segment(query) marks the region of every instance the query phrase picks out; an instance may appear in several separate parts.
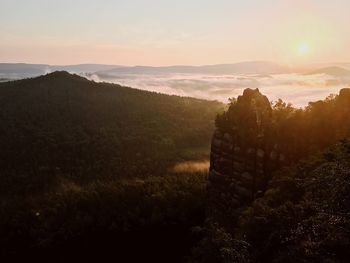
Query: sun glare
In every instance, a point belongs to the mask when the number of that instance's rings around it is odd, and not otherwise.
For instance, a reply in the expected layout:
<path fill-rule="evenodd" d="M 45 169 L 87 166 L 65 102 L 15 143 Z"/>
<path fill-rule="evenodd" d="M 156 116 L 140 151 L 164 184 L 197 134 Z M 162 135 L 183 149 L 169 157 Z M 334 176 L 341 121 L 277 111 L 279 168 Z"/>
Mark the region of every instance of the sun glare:
<path fill-rule="evenodd" d="M 299 55 L 303 55 L 303 56 L 308 54 L 310 51 L 310 47 L 308 43 L 304 42 L 302 43 L 300 43 L 297 47 L 297 52 Z"/>

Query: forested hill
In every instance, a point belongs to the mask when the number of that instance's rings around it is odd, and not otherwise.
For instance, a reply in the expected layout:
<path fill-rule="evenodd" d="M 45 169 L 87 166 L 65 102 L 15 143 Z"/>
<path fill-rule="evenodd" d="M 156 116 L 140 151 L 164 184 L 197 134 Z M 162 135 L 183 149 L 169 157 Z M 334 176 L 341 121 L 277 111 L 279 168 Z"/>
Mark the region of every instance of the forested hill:
<path fill-rule="evenodd" d="M 224 108 L 222 103 L 158 94 L 105 83 L 96 83 L 66 72 L 55 72 L 45 76 L 0 84 L 0 145 L 1 149 L 0 166 L 3 174 L 21 175 L 22 174 L 61 173 L 76 177 L 99 176 L 125 177 L 161 175 L 172 165 L 180 161 L 207 158 L 209 151 L 209 144 L 214 125 L 214 117 Z"/>
<path fill-rule="evenodd" d="M 181 262 L 194 244 L 191 228 L 204 220 L 204 198 L 207 172 L 188 173 L 183 169 L 175 173 L 172 169 L 176 164 L 188 161 L 204 160 L 209 157 L 210 140 L 214 127 L 215 116 L 225 108 L 221 103 L 148 92 L 106 83 L 96 83 L 75 75 L 64 72 L 56 72 L 45 76 L 0 84 L 0 259 L 9 258 L 9 262 L 33 259 L 37 262 L 96 262 L 113 257 L 116 261 L 139 262 L 143 259 L 153 262 Z"/>

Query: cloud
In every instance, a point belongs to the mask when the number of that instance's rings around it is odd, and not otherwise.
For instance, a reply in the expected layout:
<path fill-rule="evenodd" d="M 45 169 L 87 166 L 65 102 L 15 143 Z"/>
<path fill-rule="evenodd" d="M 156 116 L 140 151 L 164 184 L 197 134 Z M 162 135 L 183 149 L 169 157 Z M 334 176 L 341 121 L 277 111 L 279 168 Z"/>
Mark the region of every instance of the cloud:
<path fill-rule="evenodd" d="M 115 83 L 134 88 L 174 95 L 194 97 L 204 99 L 221 101 L 226 103 L 229 98 L 238 96 L 247 88 L 259 88 L 261 92 L 268 96 L 270 100 L 274 101 L 280 98 L 298 107 L 306 106 L 308 102 L 323 99 L 333 93 L 338 93 L 340 89 L 350 85 L 350 79 L 342 78 L 323 74 L 315 75 L 291 74 L 258 75 L 250 74 L 224 75 L 189 74 L 169 73 L 167 74 L 122 74 L 114 76 L 102 76 L 94 74 L 89 77 L 95 81 L 103 81 Z"/>

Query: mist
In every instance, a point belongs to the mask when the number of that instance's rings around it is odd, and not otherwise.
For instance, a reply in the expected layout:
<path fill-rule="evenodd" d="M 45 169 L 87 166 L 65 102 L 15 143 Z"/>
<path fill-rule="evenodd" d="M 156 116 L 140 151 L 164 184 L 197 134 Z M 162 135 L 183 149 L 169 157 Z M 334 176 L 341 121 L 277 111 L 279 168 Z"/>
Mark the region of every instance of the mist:
<path fill-rule="evenodd" d="M 210 166 L 209 160 L 204 160 L 200 161 L 192 161 L 180 162 L 175 165 L 171 170 L 171 172 L 176 173 L 195 173 L 200 172 L 205 173 L 209 170 L 209 166 Z"/>
<path fill-rule="evenodd" d="M 295 107 L 302 107 L 307 106 L 308 102 L 323 99 L 331 94 L 337 94 L 340 89 L 350 86 L 350 77 L 324 74 L 300 74 L 296 73 L 280 74 L 198 74 L 171 73 L 167 74 L 121 74 L 114 76 L 105 76 L 97 74 L 88 75 L 90 79 L 99 82 L 107 82 L 114 83 L 138 89 L 162 93 L 171 95 L 186 96 L 209 100 L 215 100 L 227 103 L 229 98 L 236 97 L 240 94 L 247 88 L 257 88 L 272 101 L 279 99 L 292 103 Z"/>

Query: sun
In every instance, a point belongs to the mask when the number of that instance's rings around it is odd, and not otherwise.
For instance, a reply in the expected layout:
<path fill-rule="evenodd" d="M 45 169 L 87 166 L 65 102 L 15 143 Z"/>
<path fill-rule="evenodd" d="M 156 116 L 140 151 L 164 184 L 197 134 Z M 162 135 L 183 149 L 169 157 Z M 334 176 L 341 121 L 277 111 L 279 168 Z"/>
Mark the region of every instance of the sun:
<path fill-rule="evenodd" d="M 302 56 L 304 56 L 310 53 L 310 45 L 306 42 L 302 42 L 298 44 L 297 49 L 297 53 Z"/>

